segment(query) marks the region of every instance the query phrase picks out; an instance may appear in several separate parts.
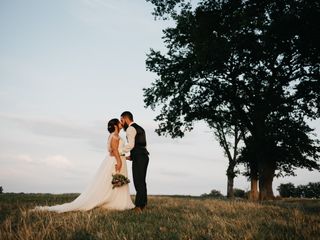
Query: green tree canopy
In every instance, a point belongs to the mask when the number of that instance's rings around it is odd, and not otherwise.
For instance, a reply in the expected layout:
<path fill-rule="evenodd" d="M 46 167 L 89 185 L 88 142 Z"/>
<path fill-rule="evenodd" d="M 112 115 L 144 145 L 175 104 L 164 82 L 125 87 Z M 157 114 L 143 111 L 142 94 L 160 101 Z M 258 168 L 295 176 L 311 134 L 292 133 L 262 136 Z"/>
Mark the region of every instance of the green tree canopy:
<path fill-rule="evenodd" d="M 164 41 L 168 50 L 165 54 L 151 49 L 146 61 L 147 69 L 159 75 L 149 88 L 144 89 L 145 105 L 154 109 L 161 106 L 160 114 L 155 118 L 159 123 L 158 134 L 168 134 L 173 137 L 183 137 L 184 132 L 192 130 L 194 121 L 205 120 L 212 128 L 216 122 L 225 122 L 228 129 L 236 123 L 240 128 L 245 145 L 242 158 L 248 164 L 251 174 L 260 179 L 260 198 L 273 198 L 272 181 L 277 169 L 279 173 L 292 174 L 295 167 L 305 167 L 309 169 L 319 169 L 319 142 L 312 134 L 312 130 L 306 122 L 306 118 L 315 119 L 319 117 L 320 74 L 319 37 L 320 7 L 318 1 L 285 0 L 263 1 L 224 0 L 220 1 L 201 0 L 196 7 L 184 1 L 172 0 L 163 1 L 150 0 L 155 6 L 155 16 L 172 17 L 176 25 L 164 30 Z"/>

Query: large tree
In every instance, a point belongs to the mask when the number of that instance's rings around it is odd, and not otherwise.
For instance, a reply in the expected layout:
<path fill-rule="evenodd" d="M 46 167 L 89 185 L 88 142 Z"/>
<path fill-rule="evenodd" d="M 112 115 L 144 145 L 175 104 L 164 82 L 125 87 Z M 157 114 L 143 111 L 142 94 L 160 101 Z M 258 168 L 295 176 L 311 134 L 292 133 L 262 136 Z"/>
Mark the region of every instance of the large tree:
<path fill-rule="evenodd" d="M 295 167 L 306 167 L 310 169 L 318 169 L 319 150 L 318 141 L 312 137 L 312 130 L 306 123 L 306 118 L 314 119 L 319 117 L 319 69 L 320 65 L 319 56 L 319 2 L 311 0 L 307 2 L 295 0 L 255 1 L 228 0 L 222 1 L 200 1 L 197 7 L 180 0 L 161 1 L 150 0 L 155 6 L 155 15 L 164 17 L 169 16 L 175 21 L 176 26 L 164 30 L 164 40 L 168 49 L 167 53 L 163 54 L 152 49 L 146 62 L 149 70 L 158 74 L 159 78 L 148 88 L 144 92 L 146 106 L 153 108 L 161 106 L 161 112 L 156 118 L 159 123 L 158 134 L 170 134 L 173 137 L 182 137 L 185 131 L 191 131 L 194 121 L 205 120 L 219 135 L 218 123 L 227 122 L 224 126 L 229 129 L 236 125 L 246 146 L 242 152 L 242 158 L 248 165 L 251 179 L 259 180 L 260 199 L 273 198 L 272 183 L 275 174 L 292 174 Z"/>

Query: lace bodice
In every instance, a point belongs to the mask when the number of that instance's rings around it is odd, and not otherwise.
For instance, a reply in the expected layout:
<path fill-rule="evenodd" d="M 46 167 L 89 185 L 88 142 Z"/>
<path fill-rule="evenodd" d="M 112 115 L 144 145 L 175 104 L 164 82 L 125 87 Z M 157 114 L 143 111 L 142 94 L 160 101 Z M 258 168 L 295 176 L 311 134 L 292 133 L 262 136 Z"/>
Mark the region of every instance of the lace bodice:
<path fill-rule="evenodd" d="M 113 134 L 112 132 L 109 136 L 108 140 L 107 147 L 109 154 L 111 153 L 111 141 L 113 137 L 116 138 L 120 139 L 119 140 L 119 145 L 118 150 L 121 156 L 122 151 L 124 147 L 124 143 L 123 139 L 119 136 L 115 136 L 114 132 Z"/>

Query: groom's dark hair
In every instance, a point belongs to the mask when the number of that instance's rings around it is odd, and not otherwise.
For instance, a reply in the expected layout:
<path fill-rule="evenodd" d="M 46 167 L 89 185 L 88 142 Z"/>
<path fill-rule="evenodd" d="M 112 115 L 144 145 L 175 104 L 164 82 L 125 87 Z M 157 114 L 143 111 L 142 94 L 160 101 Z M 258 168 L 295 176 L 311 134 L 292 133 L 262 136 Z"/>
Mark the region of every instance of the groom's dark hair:
<path fill-rule="evenodd" d="M 130 120 L 133 121 L 133 116 L 131 112 L 127 111 L 126 111 L 122 113 L 121 116 L 122 117 L 126 117 Z"/>

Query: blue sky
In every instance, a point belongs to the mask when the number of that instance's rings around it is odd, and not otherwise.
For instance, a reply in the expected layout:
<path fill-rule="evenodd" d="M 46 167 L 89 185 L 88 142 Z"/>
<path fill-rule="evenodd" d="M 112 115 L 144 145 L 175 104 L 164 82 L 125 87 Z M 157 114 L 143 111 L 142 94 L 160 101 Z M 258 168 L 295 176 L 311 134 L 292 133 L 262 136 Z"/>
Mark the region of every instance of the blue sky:
<path fill-rule="evenodd" d="M 226 194 L 226 172 L 227 161 L 212 133 L 203 122 L 196 125 L 194 131 L 187 134 L 185 138 L 176 140 L 158 136 L 153 132 L 157 125 L 153 120 L 157 113 L 144 108 L 142 88 L 149 86 L 156 76 L 146 71 L 145 64 L 146 55 L 151 47 L 163 51 L 162 30 L 170 23 L 161 21 L 154 21 L 152 14 L 152 5 L 144 1 L 116 0 L 59 0 L 53 1 L 31 0 L 0 0 L 0 184 L 6 192 L 81 192 L 93 176 L 106 154 L 107 122 L 110 118 L 119 117 L 122 111 L 129 110 L 133 112 L 136 121 L 146 129 L 151 156 L 148 174 L 148 188 L 150 194 L 182 194 L 199 195 L 215 188 Z M 305 184 L 311 181 L 319 181 L 320 173 L 303 170 L 297 170 L 297 177 L 275 179 L 274 188 L 282 182 L 292 182 L 296 184 Z M 235 186 L 247 190 L 250 185 L 243 176 L 235 179 Z M 312 123 L 320 136 L 320 120 Z M 130 191 L 134 194 L 134 188 L 130 184 Z M 131 164 L 128 163 L 130 173 Z"/>

